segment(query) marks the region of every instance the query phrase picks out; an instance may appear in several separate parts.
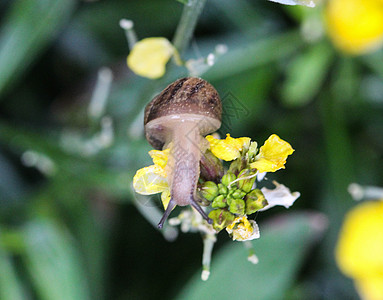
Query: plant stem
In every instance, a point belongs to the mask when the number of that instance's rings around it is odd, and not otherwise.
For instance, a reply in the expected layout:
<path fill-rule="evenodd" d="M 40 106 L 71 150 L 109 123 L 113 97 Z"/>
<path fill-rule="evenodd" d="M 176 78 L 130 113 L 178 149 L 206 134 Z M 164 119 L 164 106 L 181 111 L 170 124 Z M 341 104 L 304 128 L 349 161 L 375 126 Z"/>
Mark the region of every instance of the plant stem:
<path fill-rule="evenodd" d="M 173 44 L 181 56 L 189 44 L 196 26 L 198 18 L 200 15 L 206 3 L 206 0 L 189 0 L 188 4 L 185 5 L 182 14 L 181 18 L 179 23 L 173 40 Z"/>
<path fill-rule="evenodd" d="M 213 248 L 216 241 L 216 235 L 214 234 L 206 234 L 203 238 L 203 245 L 204 243 L 203 252 L 203 257 L 202 262 L 203 270 L 201 276 L 201 280 L 206 281 L 209 277 L 210 273 L 210 269 L 211 257 Z"/>

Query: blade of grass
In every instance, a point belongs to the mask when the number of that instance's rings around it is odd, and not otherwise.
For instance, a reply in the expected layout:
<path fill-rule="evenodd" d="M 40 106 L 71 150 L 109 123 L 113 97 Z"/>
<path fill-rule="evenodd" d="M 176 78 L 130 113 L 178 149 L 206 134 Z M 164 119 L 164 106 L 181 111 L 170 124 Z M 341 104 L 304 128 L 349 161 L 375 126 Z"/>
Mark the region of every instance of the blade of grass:
<path fill-rule="evenodd" d="M 49 43 L 56 35 L 60 28 L 64 25 L 74 8 L 75 0 L 17 0 L 14 1 L 2 26 L 0 34 L 0 68 L 1 72 L 0 81 L 0 96 L 1 96 L 14 85 L 17 80 L 34 61 L 38 55 Z"/>
<path fill-rule="evenodd" d="M 330 65 L 333 59 L 334 54 L 331 48 L 325 43 L 321 43 L 311 47 L 301 55 L 297 56 L 287 68 L 287 77 L 282 88 L 282 98 L 285 104 L 285 105 L 295 107 L 305 105 L 316 96 L 324 81 L 329 70 Z"/>
<path fill-rule="evenodd" d="M 232 76 L 250 69 L 272 62 L 274 62 L 287 57 L 302 46 L 303 42 L 299 32 L 294 31 L 260 39 L 256 39 L 252 42 L 246 44 L 242 42 L 239 47 L 238 44 L 232 48 L 230 44 L 228 44 L 230 51 L 221 57 L 209 71 L 205 73 L 205 77 L 211 80 L 216 80 Z"/>
<path fill-rule="evenodd" d="M 0 246 L 0 268 L 1 272 L 0 273 L 0 299 L 7 300 L 22 300 L 27 298 L 23 290 L 20 279 L 18 277 L 13 263 L 10 257 Z"/>
<path fill-rule="evenodd" d="M 90 299 L 85 275 L 83 271 L 82 262 L 79 254 L 70 236 L 66 232 L 51 221 L 41 219 L 33 221 L 27 224 L 24 231 L 25 252 L 24 263 L 31 277 L 40 299 L 52 300 L 69 299 L 83 300 L 81 299 Z"/>

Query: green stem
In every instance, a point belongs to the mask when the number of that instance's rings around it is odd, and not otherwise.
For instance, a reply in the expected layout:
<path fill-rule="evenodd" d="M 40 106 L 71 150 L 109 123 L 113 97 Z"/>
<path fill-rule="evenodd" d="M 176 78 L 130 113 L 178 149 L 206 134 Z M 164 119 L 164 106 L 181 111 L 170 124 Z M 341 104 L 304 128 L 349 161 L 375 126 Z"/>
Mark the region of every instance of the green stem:
<path fill-rule="evenodd" d="M 201 279 L 205 281 L 209 278 L 210 272 L 211 257 L 213 248 L 216 241 L 216 235 L 214 234 L 206 234 L 203 238 L 203 253 L 202 264 L 203 270 L 201 275 Z"/>
<path fill-rule="evenodd" d="M 330 93 L 324 90 L 319 100 L 325 147 L 327 158 L 327 162 L 323 171 L 326 176 L 327 187 L 325 185 L 326 191 L 320 209 L 325 213 L 332 225 L 332 230 L 328 232 L 322 245 L 321 253 L 332 253 L 337 240 L 342 221 L 342 217 L 347 210 L 353 205 L 351 197 L 347 192 L 348 185 L 355 181 L 354 172 L 353 167 L 356 159 L 352 152 L 352 146 L 348 136 L 347 123 L 345 112 L 345 107 Z M 324 255 L 321 258 L 330 270 L 337 270 L 332 256 Z"/>
<path fill-rule="evenodd" d="M 173 44 L 181 56 L 189 44 L 196 26 L 198 18 L 200 15 L 206 3 L 206 0 L 189 0 L 188 3 L 184 7 L 182 14 L 181 19 L 178 26 L 173 40 Z"/>
<path fill-rule="evenodd" d="M 248 250 L 248 261 L 254 264 L 257 264 L 258 262 L 258 258 L 255 253 L 255 251 L 253 247 L 253 244 L 249 241 L 244 241 L 243 243 L 244 247 Z"/>

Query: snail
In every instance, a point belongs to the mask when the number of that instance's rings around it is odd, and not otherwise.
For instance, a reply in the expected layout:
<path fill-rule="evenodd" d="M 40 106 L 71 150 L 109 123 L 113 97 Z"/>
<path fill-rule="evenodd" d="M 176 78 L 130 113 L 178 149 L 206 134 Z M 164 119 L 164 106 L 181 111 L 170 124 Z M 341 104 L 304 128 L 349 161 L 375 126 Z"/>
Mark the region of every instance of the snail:
<path fill-rule="evenodd" d="M 165 170 L 167 174 L 168 183 L 170 190 L 170 201 L 158 225 L 161 228 L 175 206 L 185 206 L 190 205 L 198 211 L 207 222 L 212 223 L 212 221 L 206 214 L 197 202 L 197 184 L 200 173 L 200 159 L 209 146 L 204 136 L 219 129 L 221 125 L 222 105 L 218 94 L 214 87 L 205 80 L 198 78 L 182 78 L 169 85 L 146 106 L 145 111 L 144 122 L 146 139 L 157 150 L 170 148 L 168 160 Z"/>

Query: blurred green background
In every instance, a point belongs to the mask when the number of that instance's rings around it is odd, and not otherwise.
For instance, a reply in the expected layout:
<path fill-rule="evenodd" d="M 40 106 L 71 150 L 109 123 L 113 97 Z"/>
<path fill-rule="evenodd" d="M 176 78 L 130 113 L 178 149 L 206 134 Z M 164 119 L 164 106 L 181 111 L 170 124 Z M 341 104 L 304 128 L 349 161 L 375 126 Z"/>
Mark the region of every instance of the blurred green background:
<path fill-rule="evenodd" d="M 161 36 L 172 39 L 184 5 L 174 0 L 124 0 L 86 1 L 64 0 L 1 0 L 0 7 L 0 300 L 35 299 L 233 299 L 359 299 L 351 282 L 338 271 L 333 256 L 338 232 L 345 213 L 354 205 L 346 189 L 351 182 L 383 186 L 383 50 L 357 57 L 348 57 L 338 52 L 326 37 L 320 8 L 289 7 L 263 0 L 208 0 L 197 26 L 194 37 L 185 58 L 205 57 L 220 43 L 229 48 L 202 77 L 212 83 L 221 95 L 229 95 L 243 113 L 226 116 L 225 131 L 236 137 L 247 136 L 261 144 L 274 132 L 287 141 L 297 150 L 288 160 L 286 169 L 268 176 L 302 195 L 289 210 L 278 208 L 257 215 L 262 237 L 252 242 L 261 263 L 253 265 L 246 261 L 247 252 L 241 243 L 231 241 L 226 233 L 220 233 L 213 253 L 210 279 L 206 283 L 200 280 L 202 244 L 199 234 L 180 234 L 174 242 L 166 241 L 176 233 L 174 229 L 157 230 L 143 215 L 159 213 L 161 208 L 158 196 L 153 203 L 133 193 L 131 181 L 136 170 L 150 164 L 149 145 L 143 137 L 143 107 L 166 85 L 187 73 L 186 68 L 173 66 L 164 78 L 154 81 L 137 76 L 128 69 L 125 62 L 129 49 L 124 32 L 119 26 L 119 19 L 133 19 L 138 38 Z M 87 114 L 99 71 L 103 67 L 111 68 L 114 77 L 103 114 L 92 118 Z"/>

